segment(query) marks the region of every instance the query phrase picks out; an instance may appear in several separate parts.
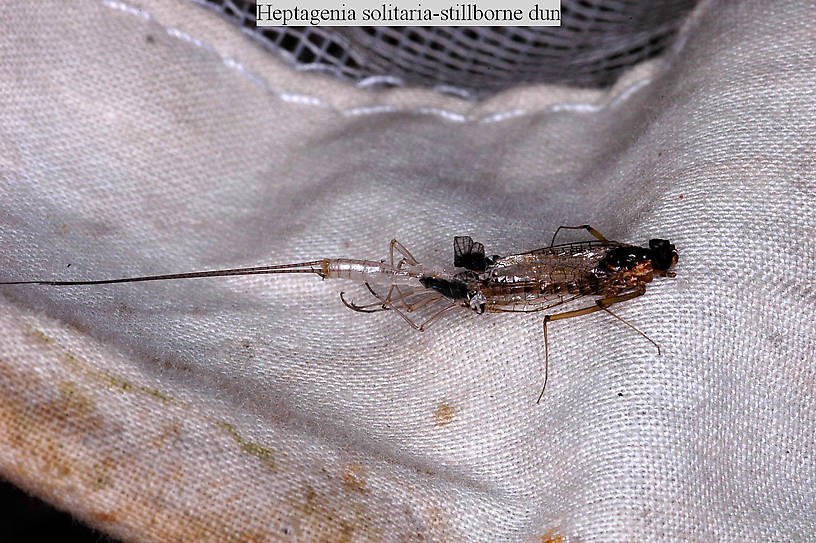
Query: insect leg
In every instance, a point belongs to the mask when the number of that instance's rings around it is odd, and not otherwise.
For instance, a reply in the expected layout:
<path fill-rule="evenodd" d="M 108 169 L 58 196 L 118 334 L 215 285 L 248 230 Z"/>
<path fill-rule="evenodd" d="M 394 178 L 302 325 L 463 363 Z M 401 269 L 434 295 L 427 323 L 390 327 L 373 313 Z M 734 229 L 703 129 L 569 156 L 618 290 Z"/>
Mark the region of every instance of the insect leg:
<path fill-rule="evenodd" d="M 459 307 L 459 305 L 452 301 L 449 305 L 443 308 L 438 311 L 419 326 L 418 330 L 421 331 L 427 330 L 430 326 L 433 323 L 441 316 L 448 311 L 457 307 Z"/>
<path fill-rule="evenodd" d="M 610 297 L 602 299 L 596 301 L 597 306 L 620 321 L 628 326 L 646 339 L 656 347 L 658 351 L 658 355 L 661 355 L 661 350 L 659 345 L 642 331 L 621 317 L 612 312 L 608 307 L 612 304 L 631 299 L 641 295 L 645 293 L 645 287 L 624 295 Z"/>
<path fill-rule="evenodd" d="M 395 250 L 401 254 L 403 258 L 401 260 L 397 265 L 398 269 L 402 266 L 403 262 L 407 262 L 408 264 L 413 266 L 418 265 L 418 262 L 404 246 L 400 242 L 395 239 L 392 239 L 389 246 L 390 263 L 393 267 L 394 264 L 394 252 Z"/>
<path fill-rule="evenodd" d="M 544 394 L 547 385 L 548 379 L 548 342 L 547 325 L 547 321 L 546 316 L 543 322 L 544 335 L 545 347 L 545 380 L 540 394 L 538 398 L 536 403 L 539 404 Z"/>
<path fill-rule="evenodd" d="M 374 297 L 382 301 L 382 305 L 387 309 L 401 309 L 394 304 L 401 304 L 402 308 L 407 312 L 411 312 L 426 306 L 444 297 L 438 292 L 425 289 L 415 292 L 411 289 L 404 293 L 399 288 L 392 286 L 386 298 L 375 291 L 367 282 L 365 285 Z M 399 295 L 396 297 L 392 297 L 392 293 L 396 290 Z"/>
<path fill-rule="evenodd" d="M 378 301 L 377 302 L 360 305 L 346 299 L 344 291 L 340 293 L 340 297 L 343 304 L 348 308 L 358 312 L 370 313 L 394 309 L 394 303 L 400 304 L 409 312 L 414 311 L 423 307 L 443 297 L 435 292 L 429 292 L 424 290 L 420 292 L 409 292 L 393 299 L 389 291 L 389 296 L 383 297 L 369 288 L 369 290 Z M 366 287 L 371 287 L 367 283 Z"/>
<path fill-rule="evenodd" d="M 403 304 L 407 312 L 412 312 L 422 308 L 431 304 L 443 298 L 442 294 L 436 293 L 425 293 L 424 297 L 417 296 L 417 298 L 409 303 L 405 300 L 403 300 Z"/>
<path fill-rule="evenodd" d="M 651 343 L 656 347 L 658 351 L 658 355 L 661 355 L 661 350 L 659 344 L 658 344 L 635 326 L 609 310 L 607 306 L 601 305 L 600 307 L 606 312 L 628 326 L 647 340 Z M 600 300 L 598 303 L 600 304 Z"/>
<path fill-rule="evenodd" d="M 584 308 L 551 315 L 544 316 L 545 322 L 581 316 L 592 313 L 597 311 L 604 310 L 613 304 L 629 300 L 639 296 L 645 293 L 645 289 L 640 289 L 626 294 L 615 296 L 611 296 L 597 300 L 595 304 Z"/>
<path fill-rule="evenodd" d="M 389 309 L 380 302 L 371 303 L 371 304 L 358 305 L 353 302 L 347 301 L 344 296 L 344 292 L 340 291 L 340 297 L 342 302 L 346 307 L 350 309 L 358 312 L 371 313 L 385 310 Z"/>
<path fill-rule="evenodd" d="M 544 385 L 537 401 L 539 403 L 544 393 L 548 378 L 548 344 L 547 323 L 551 321 L 581 316 L 603 310 L 625 323 L 651 342 L 657 346 L 657 344 L 642 332 L 632 325 L 610 311 L 608 307 L 616 303 L 622 302 L 639 296 L 645 293 L 645 287 L 626 294 L 615 296 L 611 296 L 597 300 L 595 305 L 576 310 L 568 311 L 552 315 L 546 315 L 543 322 L 545 345 L 545 380 Z M 658 352 L 660 354 L 659 345 Z"/>
<path fill-rule="evenodd" d="M 411 326 L 418 331 L 423 332 L 435 321 L 443 314 L 451 309 L 458 307 L 458 304 L 451 303 L 438 311 L 419 325 L 418 325 L 401 310 L 396 308 L 393 308 L 395 312 L 405 320 Z M 439 298 L 438 300 L 443 298 Z"/>
<path fill-rule="evenodd" d="M 406 263 L 412 266 L 418 265 L 418 261 L 411 254 L 398 240 L 392 239 L 389 245 L 389 257 L 391 266 L 394 266 L 397 270 L 401 270 Z M 396 285 L 392 285 L 390 288 L 386 299 L 391 299 L 392 294 L 395 290 L 401 298 L 404 296 L 400 288 Z M 394 251 L 396 250 L 402 257 L 395 265 L 394 258 Z"/>
<path fill-rule="evenodd" d="M 395 307 L 389 297 L 383 297 L 383 296 L 373 290 L 367 282 L 366 286 L 373 296 L 381 302 L 383 308 L 393 310 L 411 326 L 417 330 L 421 330 L 420 327 L 401 310 Z M 393 289 L 389 290 L 389 295 Z"/>
<path fill-rule="evenodd" d="M 595 229 L 589 225 L 569 226 L 562 226 L 564 225 L 558 227 L 553 236 L 551 242 L 551 246 L 554 246 L 555 239 L 560 230 L 565 229 L 583 229 L 587 230 L 590 234 L 599 240 L 605 242 L 609 241 L 601 234 Z"/>

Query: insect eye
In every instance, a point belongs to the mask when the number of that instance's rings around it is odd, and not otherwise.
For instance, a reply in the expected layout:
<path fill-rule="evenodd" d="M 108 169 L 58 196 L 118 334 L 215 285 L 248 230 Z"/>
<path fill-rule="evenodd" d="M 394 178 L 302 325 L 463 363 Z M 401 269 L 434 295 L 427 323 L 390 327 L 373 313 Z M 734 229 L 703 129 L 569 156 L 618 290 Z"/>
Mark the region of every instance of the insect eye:
<path fill-rule="evenodd" d="M 666 271 L 678 261 L 678 255 L 673 244 L 667 240 L 659 239 L 651 239 L 649 243 L 651 254 L 652 265 L 654 269 L 661 271 Z"/>

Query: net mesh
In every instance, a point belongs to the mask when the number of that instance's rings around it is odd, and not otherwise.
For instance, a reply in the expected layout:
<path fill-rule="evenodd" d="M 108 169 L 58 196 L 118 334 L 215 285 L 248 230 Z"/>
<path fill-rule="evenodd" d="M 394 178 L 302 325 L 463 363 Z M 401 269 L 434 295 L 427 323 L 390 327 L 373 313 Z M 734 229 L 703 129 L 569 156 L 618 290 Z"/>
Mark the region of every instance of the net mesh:
<path fill-rule="evenodd" d="M 696 0 L 659 0 L 652 2 L 620 0 L 562 0 L 562 27 L 255 27 L 255 0 L 196 0 L 201 4 L 219 12 L 270 49 L 301 68 L 326 71 L 346 80 L 382 85 L 413 85 L 428 86 L 468 97 L 481 97 L 519 84 L 547 82 L 586 87 L 607 87 L 628 67 L 658 54 L 670 43 L 682 21 L 695 4 Z"/>

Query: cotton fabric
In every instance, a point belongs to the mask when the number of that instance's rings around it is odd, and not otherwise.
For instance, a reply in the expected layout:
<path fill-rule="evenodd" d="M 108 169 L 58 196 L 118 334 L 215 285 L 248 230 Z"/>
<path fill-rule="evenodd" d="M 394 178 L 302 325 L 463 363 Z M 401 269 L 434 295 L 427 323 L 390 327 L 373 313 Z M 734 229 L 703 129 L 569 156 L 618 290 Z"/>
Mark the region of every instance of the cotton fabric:
<path fill-rule="evenodd" d="M 392 236 L 428 265 L 451 265 L 453 235 L 471 235 L 495 255 L 545 247 L 557 225 L 590 223 L 611 239 L 645 245 L 649 238 L 668 238 L 681 253 L 676 278 L 656 280 L 644 296 L 616 307 L 616 312 L 661 345 L 661 355 L 650 343 L 604 313 L 550 325 L 550 381 L 542 404 L 534 404 L 543 381 L 542 315 L 476 315 L 462 309 L 420 335 L 391 313 L 363 315 L 346 310 L 336 295 L 341 290 L 363 303 L 365 289 L 308 276 L 243 277 L 73 288 L 0 287 L 0 475 L 124 541 L 682 541 L 811 540 L 816 526 L 816 396 L 815 169 L 814 6 L 804 2 L 704 2 L 690 16 L 672 52 L 634 68 L 605 92 L 539 85 L 518 88 L 477 103 L 411 87 L 373 93 L 318 74 L 294 72 L 217 16 L 186 2 L 3 3 L 0 74 L 0 270 L 4 279 L 90 279 L 303 261 L 323 257 L 385 258 Z"/>

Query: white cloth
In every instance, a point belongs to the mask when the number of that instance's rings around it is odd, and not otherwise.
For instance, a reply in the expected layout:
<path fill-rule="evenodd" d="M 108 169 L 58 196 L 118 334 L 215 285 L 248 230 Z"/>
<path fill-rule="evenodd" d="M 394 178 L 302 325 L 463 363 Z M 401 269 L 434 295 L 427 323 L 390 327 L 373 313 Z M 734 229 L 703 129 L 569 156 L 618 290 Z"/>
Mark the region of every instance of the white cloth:
<path fill-rule="evenodd" d="M 414 88 L 372 93 L 320 75 L 292 71 L 222 19 L 185 1 L 4 3 L 0 41 L 0 268 L 3 278 L 87 279 L 290 262 L 326 257 L 383 258 L 392 236 L 402 241 L 422 263 L 451 264 L 453 235 L 471 235 L 494 255 L 545 247 L 557 225 L 590 223 L 610 238 L 643 245 L 652 237 L 670 238 L 680 253 L 676 279 L 655 280 L 644 297 L 617 306 L 617 312 L 661 345 L 662 352 L 605 313 L 551 324 L 550 382 L 542 405 L 534 404 L 543 380 L 544 345 L 540 315 L 451 314 L 422 335 L 391 314 L 360 315 L 345 309 L 336 294 L 343 289 L 361 303 L 365 292 L 357 286 L 302 276 L 225 278 L 77 288 L 2 287 L 0 296 L 0 474 L 115 536 L 134 541 L 690 541 L 813 540 L 816 529 L 816 282 L 816 161 L 816 12 L 811 2 L 705 2 L 693 13 L 674 50 L 632 70 L 608 92 L 531 85 L 476 104 Z"/>

